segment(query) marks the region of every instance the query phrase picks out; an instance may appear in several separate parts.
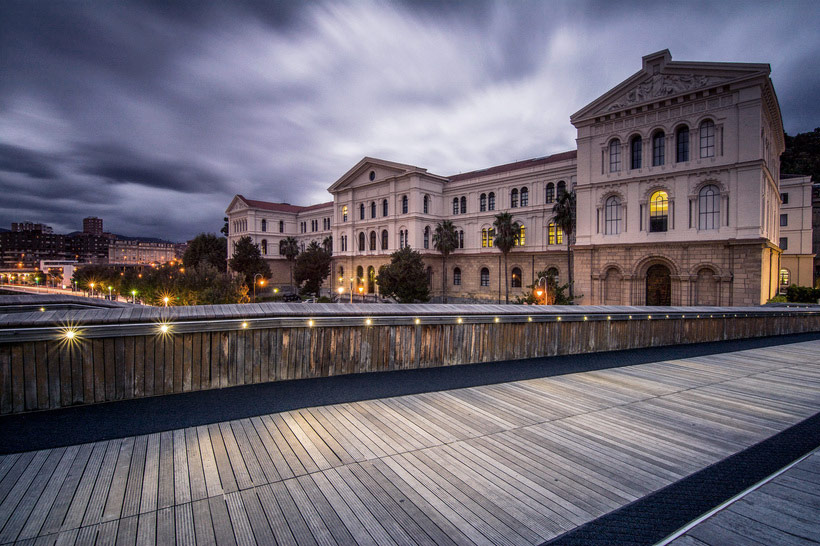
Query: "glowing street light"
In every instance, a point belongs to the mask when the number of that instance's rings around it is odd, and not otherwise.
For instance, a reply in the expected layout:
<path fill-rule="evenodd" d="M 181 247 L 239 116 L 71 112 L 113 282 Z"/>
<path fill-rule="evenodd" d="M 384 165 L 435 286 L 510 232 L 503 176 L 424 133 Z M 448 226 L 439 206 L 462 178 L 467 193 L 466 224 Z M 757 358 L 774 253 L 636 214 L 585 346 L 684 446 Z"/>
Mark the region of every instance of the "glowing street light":
<path fill-rule="evenodd" d="M 364 286 L 363 285 L 359 285 L 358 288 L 358 292 L 359 292 L 362 299 L 362 302 L 364 302 L 364 298 L 363 294 L 364 290 Z"/>
<path fill-rule="evenodd" d="M 168 296 L 164 296 L 166 297 L 163 297 L 163 300 L 165 307 L 168 307 L 170 299 Z"/>
<path fill-rule="evenodd" d="M 94 288 L 95 284 L 96 283 L 92 282 L 88 284 L 91 289 L 91 295 L 93 298 L 94 292 Z"/>
<path fill-rule="evenodd" d="M 253 298 L 254 304 L 256 301 L 256 281 L 257 277 L 262 277 L 259 282 L 259 286 L 264 286 L 265 282 L 264 276 L 260 273 L 256 273 L 253 278 Z"/>
<path fill-rule="evenodd" d="M 546 303 L 546 297 L 547 281 L 546 277 L 541 276 L 537 281 L 536 286 L 536 291 L 537 299 L 540 299 L 544 295 L 544 306 Z M 544 289 L 541 288 L 541 283 L 542 279 L 544 282 Z"/>

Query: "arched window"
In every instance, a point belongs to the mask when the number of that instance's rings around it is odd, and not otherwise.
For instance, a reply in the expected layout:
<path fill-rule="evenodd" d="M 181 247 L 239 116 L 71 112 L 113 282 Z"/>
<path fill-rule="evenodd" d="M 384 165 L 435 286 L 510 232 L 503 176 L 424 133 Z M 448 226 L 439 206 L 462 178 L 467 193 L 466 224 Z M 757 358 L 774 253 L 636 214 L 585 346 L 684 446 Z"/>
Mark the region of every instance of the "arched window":
<path fill-rule="evenodd" d="M 465 196 L 460 197 L 460 212 L 464 215 L 467 211 L 467 201 Z"/>
<path fill-rule="evenodd" d="M 698 196 L 698 209 L 699 213 L 698 224 L 698 229 L 704 230 L 713 229 L 718 229 L 719 225 L 720 207 L 720 194 L 718 188 L 713 185 L 707 185 L 700 190 Z"/>
<path fill-rule="evenodd" d="M 665 133 L 662 131 L 657 131 L 652 138 L 652 147 L 653 155 L 652 166 L 662 166 L 665 162 Z"/>
<path fill-rule="evenodd" d="M 371 251 L 375 251 L 376 249 L 377 243 L 376 239 L 377 239 L 375 231 L 371 231 L 369 239 L 370 239 L 370 243 L 369 247 Z"/>
<path fill-rule="evenodd" d="M 520 194 L 520 199 L 521 207 L 525 207 L 528 206 L 528 198 L 529 194 L 528 189 L 529 188 L 525 187 L 521 189 Z"/>
<path fill-rule="evenodd" d="M 404 232 L 405 231 L 401 230 L 399 232 L 399 249 L 404 248 L 405 244 Z"/>
<path fill-rule="evenodd" d="M 461 230 L 458 232 L 459 238 L 458 236 L 459 241 L 458 248 L 463 249 L 464 247 L 464 232 L 465 231 Z"/>
<path fill-rule="evenodd" d="M 481 234 L 482 240 L 481 244 L 482 248 L 487 248 L 488 246 L 488 231 L 486 228 L 481 230 Z"/>
<path fill-rule="evenodd" d="M 428 195 L 424 195 L 423 200 L 423 211 L 424 215 L 429 213 L 429 197 Z"/>
<path fill-rule="evenodd" d="M 430 228 L 429 226 L 425 226 L 423 234 L 423 248 L 425 249 L 429 249 L 430 235 Z"/>
<path fill-rule="evenodd" d="M 677 129 L 676 136 L 676 161 L 677 163 L 689 161 L 689 146 L 690 134 L 688 126 L 682 126 Z"/>
<path fill-rule="evenodd" d="M 359 251 L 364 251 L 365 249 L 365 233 L 360 231 L 359 236 Z"/>
<path fill-rule="evenodd" d="M 365 207 L 364 203 L 361 203 L 359 209 L 360 207 L 360 220 L 364 220 L 365 218 Z"/>
<path fill-rule="evenodd" d="M 605 218 L 605 235 L 612 235 L 619 234 L 621 230 L 621 203 L 619 197 L 611 196 L 606 200 L 604 212 Z"/>
<path fill-rule="evenodd" d="M 511 191 L 510 198 L 510 203 L 512 208 L 517 208 L 518 204 L 519 192 L 517 188 L 515 188 Z"/>
<path fill-rule="evenodd" d="M 554 222 L 550 222 L 548 225 L 548 245 L 563 244 L 563 232 L 560 226 L 559 226 Z"/>
<path fill-rule="evenodd" d="M 566 182 L 562 180 L 557 183 L 557 192 L 556 196 L 559 201 L 565 193 L 566 195 Z"/>
<path fill-rule="evenodd" d="M 267 223 L 266 219 L 262 219 L 261 222 L 261 230 L 262 232 L 266 232 L 267 230 Z"/>
<path fill-rule="evenodd" d="M 485 287 L 489 287 L 490 280 L 490 276 L 489 269 L 484 266 L 480 271 L 480 286 Z"/>
<path fill-rule="evenodd" d="M 550 182 L 546 185 L 546 198 L 545 203 L 549 204 L 554 202 L 555 192 L 555 187 L 554 183 Z"/>
<path fill-rule="evenodd" d="M 356 278 L 357 284 L 361 284 L 363 282 L 364 278 L 364 271 L 363 266 L 358 266 L 356 272 Z"/>
<path fill-rule="evenodd" d="M 709 120 L 706 120 L 701 123 L 699 132 L 700 138 L 700 158 L 715 157 L 715 126 L 713 121 Z"/>
<path fill-rule="evenodd" d="M 338 270 L 339 284 L 343 284 L 344 278 L 344 268 L 343 266 L 339 266 Z"/>
<path fill-rule="evenodd" d="M 521 225 L 519 231 L 518 236 L 515 241 L 515 246 L 523 246 L 525 245 L 526 235 L 526 229 L 524 225 Z"/>
<path fill-rule="evenodd" d="M 267 255 L 268 253 L 268 243 L 266 239 L 262 239 L 261 244 L 261 254 L 263 255 Z"/>
<path fill-rule="evenodd" d="M 779 280 L 780 292 L 785 292 L 786 288 L 790 285 L 790 271 L 787 269 L 780 269 L 779 274 Z"/>
<path fill-rule="evenodd" d="M 405 214 L 408 212 L 408 196 L 404 195 L 401 202 L 402 204 L 402 213 Z"/>
<path fill-rule="evenodd" d="M 621 145 L 619 139 L 615 139 L 610 142 L 609 147 L 609 172 L 616 172 L 620 171 L 621 167 L 621 156 L 620 151 Z"/>
<path fill-rule="evenodd" d="M 495 196 L 494 192 L 490 192 L 488 195 L 488 210 L 490 211 L 494 211 L 495 209 Z"/>
<path fill-rule="evenodd" d="M 520 288 L 522 285 L 522 273 L 520 268 L 514 267 L 511 272 L 511 287 L 516 288 Z"/>
<path fill-rule="evenodd" d="M 342 220 L 343 222 L 347 222 L 348 218 L 348 208 L 346 205 L 342 207 Z"/>
<path fill-rule="evenodd" d="M 375 202 L 371 202 L 370 207 L 370 212 L 371 218 L 376 218 L 376 204 Z"/>
<path fill-rule="evenodd" d="M 388 216 L 388 200 L 386 199 L 385 198 L 382 202 L 382 214 L 384 217 Z"/>
<path fill-rule="evenodd" d="M 480 212 L 485 212 L 487 208 L 487 197 L 485 193 L 481 193 L 479 200 L 480 204 Z"/>
<path fill-rule="evenodd" d="M 631 155 L 630 168 L 633 169 L 640 169 L 642 166 L 642 140 L 640 136 L 636 135 L 631 139 L 630 144 Z"/>
<path fill-rule="evenodd" d="M 649 232 L 665 232 L 668 228 L 668 195 L 666 191 L 661 190 L 653 193 L 650 200 L 650 223 Z"/>
<path fill-rule="evenodd" d="M 461 270 L 459 267 L 455 267 L 453 271 L 453 283 L 456 287 L 461 285 Z"/>
<path fill-rule="evenodd" d="M 458 198 L 453 198 L 452 204 L 453 206 L 453 214 L 455 215 L 459 213 L 459 202 Z"/>
<path fill-rule="evenodd" d="M 387 250 L 388 248 L 388 231 L 384 229 L 381 233 L 381 249 L 383 250 Z"/>

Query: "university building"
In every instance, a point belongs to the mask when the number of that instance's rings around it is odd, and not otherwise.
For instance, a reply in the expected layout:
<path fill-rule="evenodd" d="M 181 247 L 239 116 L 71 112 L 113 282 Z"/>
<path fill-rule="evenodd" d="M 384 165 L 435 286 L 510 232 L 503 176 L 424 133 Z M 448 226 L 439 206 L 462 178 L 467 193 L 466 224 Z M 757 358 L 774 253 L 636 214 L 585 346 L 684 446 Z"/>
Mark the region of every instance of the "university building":
<path fill-rule="evenodd" d="M 768 64 L 679 62 L 666 50 L 644 57 L 641 70 L 570 117 L 577 130 L 577 150 L 450 176 L 435 175 L 420 167 L 365 157 L 329 187 L 333 201 L 307 208 L 235 197 L 229 207 L 229 254 L 239 237 L 251 235 L 274 270 L 274 283 L 288 282 L 288 266 L 279 253 L 279 241 L 291 235 L 303 245 L 332 235 L 334 260 L 331 286 L 350 290 L 350 277 L 369 293 L 377 292 L 376 273 L 394 250 L 407 245 L 423 253 L 434 297 L 440 295 L 443 274 L 451 297 L 465 301 L 498 301 L 504 298 L 504 258 L 493 245 L 493 217 L 506 210 L 521 224 L 520 242 L 507 257 L 511 297 L 525 292 L 539 271 L 551 270 L 563 283 L 567 276 L 567 238 L 554 223 L 553 206 L 562 192 L 575 190 L 577 201 L 577 227 L 573 246 L 575 291 L 581 304 L 668 305 L 749 305 L 763 303 L 789 283 L 812 285 L 811 179 L 800 176 L 779 178 L 779 158 L 785 147 L 782 122 Z M 459 248 L 452 253 L 443 272 L 440 254 L 434 250 L 432 234 L 439 221 L 452 220 L 459 234 Z"/>

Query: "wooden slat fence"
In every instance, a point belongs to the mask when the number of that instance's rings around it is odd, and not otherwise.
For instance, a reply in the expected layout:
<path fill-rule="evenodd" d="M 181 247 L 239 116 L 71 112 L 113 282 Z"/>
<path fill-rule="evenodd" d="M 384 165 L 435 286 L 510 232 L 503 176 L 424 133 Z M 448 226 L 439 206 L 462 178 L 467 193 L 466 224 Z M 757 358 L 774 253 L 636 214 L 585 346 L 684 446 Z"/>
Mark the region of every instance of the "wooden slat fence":
<path fill-rule="evenodd" d="M 276 381 L 322 377 L 355 373 L 413 369 L 550 356 L 758 337 L 820 331 L 820 314 L 798 309 L 755 316 L 735 316 L 736 309 L 724 309 L 711 315 L 688 312 L 680 316 L 630 314 L 629 308 L 620 308 L 617 315 L 607 315 L 607 310 L 587 320 L 583 307 L 559 321 L 556 316 L 539 316 L 535 321 L 518 315 L 516 320 L 486 315 L 457 319 L 428 316 L 419 324 L 408 323 L 407 316 L 382 317 L 367 326 L 362 315 L 337 318 L 328 325 L 309 326 L 307 317 L 297 325 L 243 328 L 239 322 L 224 323 L 222 331 L 203 321 L 201 331 L 195 331 L 197 323 L 189 323 L 184 332 L 134 334 L 134 329 L 126 334 L 84 338 L 80 326 L 78 338 L 70 342 L 54 335 L 50 338 L 16 342 L 0 337 L 0 414 L 14 413 Z"/>

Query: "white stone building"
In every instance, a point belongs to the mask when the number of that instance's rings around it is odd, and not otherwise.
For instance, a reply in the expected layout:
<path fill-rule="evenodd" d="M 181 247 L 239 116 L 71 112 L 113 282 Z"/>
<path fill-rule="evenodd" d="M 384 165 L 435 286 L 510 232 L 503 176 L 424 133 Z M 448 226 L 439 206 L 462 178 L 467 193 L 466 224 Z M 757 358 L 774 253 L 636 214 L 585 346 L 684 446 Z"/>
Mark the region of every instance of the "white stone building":
<path fill-rule="evenodd" d="M 551 270 L 564 282 L 567 274 L 567 238 L 554 226 L 552 208 L 561 191 L 577 191 L 577 229 L 573 248 L 575 290 L 582 304 L 685 305 L 743 305 L 763 303 L 778 292 L 780 269 L 788 270 L 795 283 L 811 285 L 811 274 L 803 272 L 803 262 L 811 263 L 811 197 L 809 180 L 779 179 L 779 157 L 784 148 L 782 121 L 767 64 L 676 62 L 666 50 L 644 57 L 641 70 L 570 117 L 578 133 L 576 150 L 451 176 L 436 175 L 420 167 L 365 157 L 329 187 L 333 202 L 308 208 L 234 198 L 228 210 L 231 241 L 247 233 L 258 243 L 266 236 L 259 223 L 264 216 L 284 222 L 284 231 L 275 235 L 317 239 L 332 233 L 334 257 L 333 286 L 348 290 L 350 277 L 369 292 L 377 292 L 376 273 L 395 250 L 407 244 L 425 255 L 433 294 L 440 295 L 444 273 L 448 295 L 467 300 L 502 300 L 504 276 L 502 254 L 491 245 L 494 215 L 507 210 L 523 226 L 521 244 L 510 253 L 507 270 L 511 295 L 522 295 L 540 271 Z M 440 256 L 433 248 L 432 233 L 437 223 L 447 218 L 455 224 L 461 241 L 443 273 Z M 328 219 L 322 230 L 305 234 L 298 227 L 311 215 Z M 281 262 L 277 252 L 267 254 L 273 263 Z M 781 213 L 793 219 L 781 227 Z M 780 205 L 783 194 L 788 194 L 790 203 Z M 779 244 L 789 241 L 785 255 Z"/>

